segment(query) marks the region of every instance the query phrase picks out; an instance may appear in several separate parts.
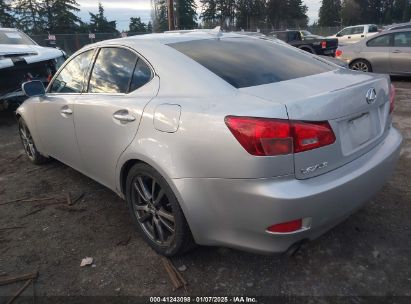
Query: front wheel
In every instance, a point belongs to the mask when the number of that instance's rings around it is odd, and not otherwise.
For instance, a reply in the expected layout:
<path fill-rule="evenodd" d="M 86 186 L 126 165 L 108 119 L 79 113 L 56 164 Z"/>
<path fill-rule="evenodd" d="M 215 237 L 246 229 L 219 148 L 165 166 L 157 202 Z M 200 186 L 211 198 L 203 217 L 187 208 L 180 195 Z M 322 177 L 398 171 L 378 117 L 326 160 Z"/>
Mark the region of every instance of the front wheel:
<path fill-rule="evenodd" d="M 361 60 L 357 60 L 350 64 L 350 68 L 353 70 L 364 72 L 372 72 L 372 68 L 369 62 L 365 60 L 359 59 Z"/>
<path fill-rule="evenodd" d="M 35 145 L 34 141 L 28 128 L 25 122 L 22 118 L 19 118 L 18 123 L 19 129 L 19 133 L 23 147 L 27 156 L 31 162 L 37 165 L 43 164 L 43 163 L 47 162 L 48 159 L 42 155 L 40 153 L 37 149 Z"/>
<path fill-rule="evenodd" d="M 127 177 L 126 190 L 126 197 L 131 215 L 138 230 L 141 231 L 146 241 L 157 253 L 167 256 L 172 256 L 184 253 L 193 247 L 194 243 L 191 233 L 183 213 L 175 196 L 172 190 L 166 181 L 156 170 L 144 163 L 139 163 L 132 167 Z"/>

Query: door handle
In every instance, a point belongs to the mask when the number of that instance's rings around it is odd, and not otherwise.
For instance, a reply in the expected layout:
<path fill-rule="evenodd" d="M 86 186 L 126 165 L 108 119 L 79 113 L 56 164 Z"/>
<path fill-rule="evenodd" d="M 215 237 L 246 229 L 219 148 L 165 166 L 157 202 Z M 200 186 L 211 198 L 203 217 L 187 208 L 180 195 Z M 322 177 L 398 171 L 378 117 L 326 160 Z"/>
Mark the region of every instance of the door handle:
<path fill-rule="evenodd" d="M 366 36 L 362 35 L 361 34 L 361 38 L 364 38 Z"/>
<path fill-rule="evenodd" d="M 349 39 L 351 39 L 351 36 L 346 37 Z"/>
<path fill-rule="evenodd" d="M 402 51 L 400 50 L 394 50 L 393 53 L 402 53 Z"/>
<path fill-rule="evenodd" d="M 65 115 L 72 115 L 73 113 L 73 111 L 67 106 L 65 106 L 61 108 L 61 113 Z"/>
<path fill-rule="evenodd" d="M 127 110 L 121 110 L 119 111 L 118 111 L 113 114 L 113 118 L 119 121 L 124 123 L 131 122 L 136 120 L 135 116 L 131 115 Z"/>

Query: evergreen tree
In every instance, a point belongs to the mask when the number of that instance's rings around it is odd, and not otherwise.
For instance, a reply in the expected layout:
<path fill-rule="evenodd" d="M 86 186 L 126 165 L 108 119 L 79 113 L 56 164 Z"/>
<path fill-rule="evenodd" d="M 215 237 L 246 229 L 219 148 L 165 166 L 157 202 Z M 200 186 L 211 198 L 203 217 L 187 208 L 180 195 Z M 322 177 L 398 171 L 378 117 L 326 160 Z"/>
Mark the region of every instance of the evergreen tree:
<path fill-rule="evenodd" d="M 17 27 L 28 33 L 36 34 L 41 33 L 42 28 L 44 25 L 42 18 L 41 20 L 42 10 L 41 12 L 42 3 L 38 0 L 14 0 L 12 3 L 13 10 L 17 16 Z"/>
<path fill-rule="evenodd" d="M 192 29 L 196 27 L 197 25 L 197 15 L 196 10 L 197 6 L 196 5 L 195 0 L 177 0 L 176 5 L 177 3 L 177 6 L 176 11 L 178 28 L 181 29 Z"/>
<path fill-rule="evenodd" d="M 152 0 L 152 19 L 153 23 L 152 27 L 154 32 L 163 32 L 168 30 L 168 11 L 167 0 Z"/>
<path fill-rule="evenodd" d="M 276 29 L 287 28 L 291 27 L 293 28 L 306 27 L 308 22 L 308 18 L 306 14 L 307 10 L 307 6 L 303 4 L 301 0 L 268 0 L 267 7 L 267 12 L 269 21 L 272 27 Z"/>
<path fill-rule="evenodd" d="M 354 0 L 343 0 L 342 5 L 341 16 L 343 25 L 351 25 L 360 24 L 362 23 L 361 12 L 361 8 L 359 4 Z"/>
<path fill-rule="evenodd" d="M 90 29 L 92 32 L 103 33 L 113 33 L 118 32 L 116 28 L 116 21 L 108 21 L 104 14 L 104 9 L 101 3 L 102 2 L 99 2 L 98 11 L 97 15 L 90 12 L 89 11 L 90 17 Z"/>
<path fill-rule="evenodd" d="M 147 31 L 148 33 L 152 33 L 153 31 L 153 27 L 151 21 L 149 21 L 147 25 Z"/>
<path fill-rule="evenodd" d="M 11 9 L 8 3 L 5 2 L 5 0 L 0 0 L 0 26 L 3 27 L 14 27 L 15 25 L 15 21 L 16 21 L 11 12 Z"/>
<path fill-rule="evenodd" d="M 322 0 L 322 4 L 319 11 L 319 17 L 318 24 L 321 26 L 334 26 L 341 25 L 341 0 Z"/>
<path fill-rule="evenodd" d="M 234 24 L 236 12 L 236 0 L 201 0 L 202 6 L 202 12 L 200 17 L 207 22 L 210 26 L 217 25 L 232 27 Z"/>
<path fill-rule="evenodd" d="M 130 19 L 129 30 L 130 32 L 137 33 L 143 33 L 147 32 L 147 25 L 143 22 L 142 22 L 140 17 L 131 17 Z"/>
<path fill-rule="evenodd" d="M 236 7 L 236 14 L 237 28 L 244 29 L 255 30 L 260 24 L 263 25 L 265 20 L 265 0 L 237 0 Z"/>
<path fill-rule="evenodd" d="M 51 33 L 72 33 L 78 31 L 81 21 L 79 17 L 77 17 L 75 13 L 79 11 L 78 4 L 75 0 L 44 0 L 42 10 L 41 10 L 43 18 L 46 20 L 46 30 Z"/>

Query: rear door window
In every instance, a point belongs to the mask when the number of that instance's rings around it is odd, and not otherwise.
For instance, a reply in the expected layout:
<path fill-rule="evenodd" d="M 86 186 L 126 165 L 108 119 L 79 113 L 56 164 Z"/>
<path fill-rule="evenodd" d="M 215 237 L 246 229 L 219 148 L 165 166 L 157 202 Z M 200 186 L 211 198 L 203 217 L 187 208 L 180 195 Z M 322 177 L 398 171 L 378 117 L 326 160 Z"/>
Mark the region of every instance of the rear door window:
<path fill-rule="evenodd" d="M 397 47 L 411 47 L 411 32 L 401 32 L 399 33 L 395 33 L 394 36 L 394 46 Z"/>
<path fill-rule="evenodd" d="M 372 25 L 370 26 L 369 27 L 369 33 L 379 32 L 378 31 L 378 27 L 376 25 Z"/>
<path fill-rule="evenodd" d="M 138 58 L 136 54 L 127 49 L 114 47 L 101 48 L 95 63 L 90 78 L 88 90 L 89 93 L 127 93 L 136 63 Z"/>
<path fill-rule="evenodd" d="M 351 34 L 353 35 L 356 34 L 360 34 L 364 33 L 364 27 L 362 26 L 358 27 L 356 27 L 352 28 Z"/>
<path fill-rule="evenodd" d="M 194 40 L 169 44 L 169 46 L 179 51 L 203 66 L 236 88 L 240 88 L 260 85 L 288 80 L 326 72 L 336 69 L 336 67 L 315 59 L 314 57 L 299 50 L 294 48 L 289 48 L 277 43 L 264 40 L 242 37 L 240 38 L 233 38 Z"/>
<path fill-rule="evenodd" d="M 367 46 L 370 47 L 386 47 L 390 46 L 391 40 L 391 35 L 387 34 L 389 35 L 383 35 L 370 40 L 367 42 Z"/>

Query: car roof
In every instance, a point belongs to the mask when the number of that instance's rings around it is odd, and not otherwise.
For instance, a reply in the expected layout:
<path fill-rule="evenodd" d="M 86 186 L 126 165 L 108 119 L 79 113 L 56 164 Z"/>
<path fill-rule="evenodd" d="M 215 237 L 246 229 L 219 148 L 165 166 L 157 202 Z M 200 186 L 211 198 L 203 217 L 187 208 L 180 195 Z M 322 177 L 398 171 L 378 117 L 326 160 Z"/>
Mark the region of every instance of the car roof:
<path fill-rule="evenodd" d="M 0 27 L 0 31 L 20 31 L 18 29 L 14 28 L 6 28 Z"/>
<path fill-rule="evenodd" d="M 356 25 L 344 27 L 345 28 L 350 28 L 364 26 L 377 26 L 374 24 L 358 24 L 360 25 Z"/>

